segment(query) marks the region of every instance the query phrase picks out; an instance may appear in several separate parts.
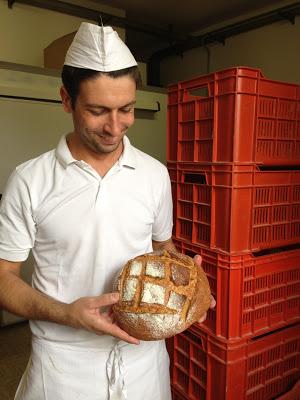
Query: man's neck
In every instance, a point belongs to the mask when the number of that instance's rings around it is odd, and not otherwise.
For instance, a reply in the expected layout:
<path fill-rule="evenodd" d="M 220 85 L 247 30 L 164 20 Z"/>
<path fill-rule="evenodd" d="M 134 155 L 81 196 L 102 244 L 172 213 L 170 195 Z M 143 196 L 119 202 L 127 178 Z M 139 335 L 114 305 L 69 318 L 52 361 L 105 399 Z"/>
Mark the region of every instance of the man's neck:
<path fill-rule="evenodd" d="M 114 151 L 110 153 L 98 153 L 94 152 L 81 144 L 78 140 L 76 135 L 74 133 L 67 135 L 67 144 L 72 155 L 74 159 L 84 161 L 88 164 L 103 178 L 107 173 L 117 161 L 120 157 L 123 151 L 124 146 L 122 141 L 119 147 Z"/>

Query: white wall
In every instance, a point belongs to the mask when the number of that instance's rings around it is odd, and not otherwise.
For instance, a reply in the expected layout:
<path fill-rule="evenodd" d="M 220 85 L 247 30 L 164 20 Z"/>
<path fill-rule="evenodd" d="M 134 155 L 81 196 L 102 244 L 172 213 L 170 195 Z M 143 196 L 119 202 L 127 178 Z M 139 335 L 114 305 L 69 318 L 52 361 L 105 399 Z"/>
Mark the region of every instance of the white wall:
<path fill-rule="evenodd" d="M 15 63 L 39 67 L 44 67 L 44 49 L 53 42 L 53 41 L 77 30 L 81 22 L 87 20 L 36 7 L 15 3 L 12 9 L 8 8 L 7 0 L 0 0 L 0 61 Z M 101 4 L 91 0 L 67 0 L 67 2 L 96 9 L 114 15 L 121 17 L 125 17 L 125 11 Z M 147 79 L 146 64 L 139 62 L 139 67 L 143 84 L 146 85 Z M 115 27 L 120 37 L 125 41 L 126 33 L 124 28 Z"/>
<path fill-rule="evenodd" d="M 297 16 L 294 25 L 287 21 L 283 21 L 254 30 L 229 38 L 225 41 L 225 45 L 219 44 L 209 46 L 210 54 L 210 72 L 221 70 L 228 67 L 235 66 L 246 66 L 260 68 L 266 77 L 272 79 L 297 83 L 300 83 L 300 16 Z M 165 85 L 207 73 L 207 51 L 203 48 L 198 48 L 187 52 L 183 53 L 183 58 L 177 56 L 166 58 L 161 65 L 161 82 Z"/>
<path fill-rule="evenodd" d="M 69 33 L 76 31 L 83 19 L 52 11 L 36 7 L 20 4 L 17 1 L 10 10 L 7 5 L 7 0 L 0 0 L 0 61 L 43 67 L 44 63 L 43 54 L 43 50 L 56 39 Z M 122 9 L 117 12 L 115 8 L 100 6 L 105 12 L 120 16 L 126 15 Z M 81 5 L 85 4 L 82 0 Z"/>

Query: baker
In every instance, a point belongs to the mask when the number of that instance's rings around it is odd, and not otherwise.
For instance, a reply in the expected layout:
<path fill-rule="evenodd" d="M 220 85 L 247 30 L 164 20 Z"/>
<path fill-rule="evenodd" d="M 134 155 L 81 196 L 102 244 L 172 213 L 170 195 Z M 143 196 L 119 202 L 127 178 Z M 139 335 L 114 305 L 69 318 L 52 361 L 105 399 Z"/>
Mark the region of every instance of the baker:
<path fill-rule="evenodd" d="M 29 320 L 32 333 L 32 349 L 30 359 L 15 396 L 15 400 L 166 400 L 170 400 L 169 360 L 164 341 L 140 342 L 115 325 L 110 312 L 110 306 L 118 301 L 118 294 L 111 293 L 114 278 L 121 267 L 131 258 L 154 250 L 175 249 L 171 239 L 172 225 L 172 207 L 170 183 L 167 170 L 161 163 L 132 146 L 125 133 L 134 122 L 134 110 L 139 73 L 133 55 L 111 27 L 101 27 L 87 23 L 82 23 L 67 53 L 62 73 L 61 97 L 64 110 L 72 115 L 74 130 L 62 137 L 57 148 L 17 167 L 10 177 L 1 201 L 0 216 L 0 306 Z M 27 258 L 31 249 L 35 260 L 31 287 L 20 279 L 21 263 Z"/>

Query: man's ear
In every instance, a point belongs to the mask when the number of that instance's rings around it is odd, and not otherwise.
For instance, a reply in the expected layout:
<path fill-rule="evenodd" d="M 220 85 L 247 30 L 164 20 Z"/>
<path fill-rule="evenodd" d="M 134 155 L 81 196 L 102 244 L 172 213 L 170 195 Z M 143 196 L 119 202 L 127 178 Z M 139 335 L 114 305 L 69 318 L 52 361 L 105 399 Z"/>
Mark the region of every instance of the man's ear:
<path fill-rule="evenodd" d="M 63 85 L 60 89 L 60 94 L 63 106 L 65 112 L 69 113 L 73 112 L 71 99 L 67 91 Z"/>

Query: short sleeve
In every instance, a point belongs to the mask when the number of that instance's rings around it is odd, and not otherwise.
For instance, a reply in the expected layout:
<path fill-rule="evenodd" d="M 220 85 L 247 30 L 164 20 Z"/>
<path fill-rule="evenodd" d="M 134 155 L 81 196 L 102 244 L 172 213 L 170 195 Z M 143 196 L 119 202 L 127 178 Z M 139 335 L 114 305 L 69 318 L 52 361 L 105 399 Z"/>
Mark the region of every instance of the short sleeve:
<path fill-rule="evenodd" d="M 17 262 L 26 260 L 30 251 L 34 244 L 36 229 L 31 210 L 30 192 L 27 184 L 22 176 L 15 170 L 10 177 L 0 203 L 0 258 L 10 261 Z"/>
<path fill-rule="evenodd" d="M 173 219 L 173 206 L 172 199 L 171 184 L 168 172 L 165 167 L 162 177 L 162 188 L 157 210 L 153 227 L 152 235 L 152 239 L 156 241 L 164 241 L 170 239 L 172 235 Z"/>

